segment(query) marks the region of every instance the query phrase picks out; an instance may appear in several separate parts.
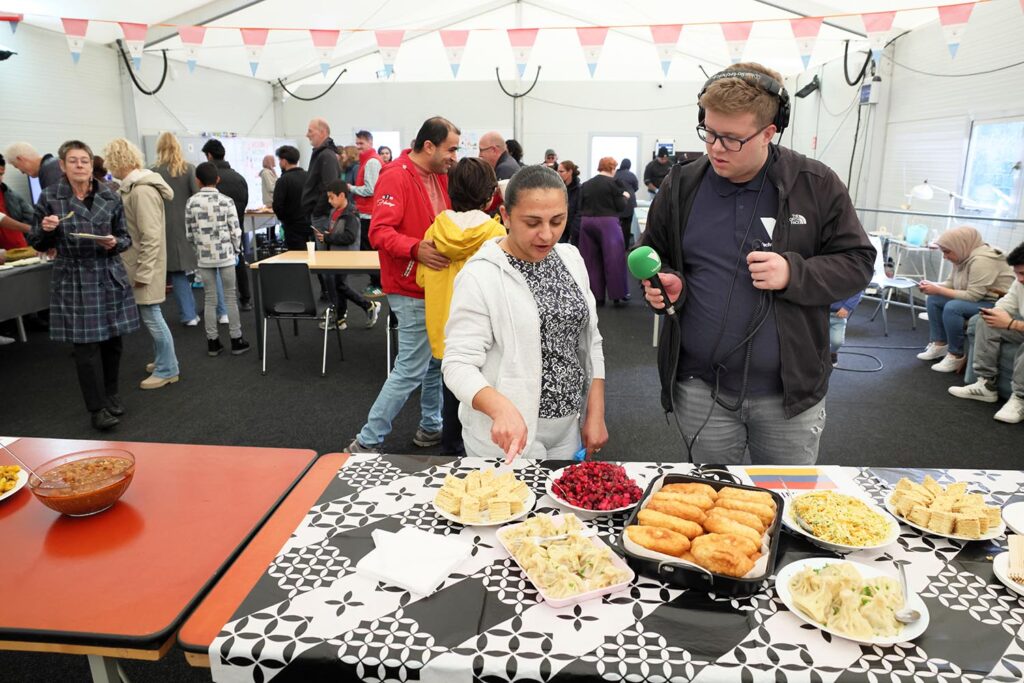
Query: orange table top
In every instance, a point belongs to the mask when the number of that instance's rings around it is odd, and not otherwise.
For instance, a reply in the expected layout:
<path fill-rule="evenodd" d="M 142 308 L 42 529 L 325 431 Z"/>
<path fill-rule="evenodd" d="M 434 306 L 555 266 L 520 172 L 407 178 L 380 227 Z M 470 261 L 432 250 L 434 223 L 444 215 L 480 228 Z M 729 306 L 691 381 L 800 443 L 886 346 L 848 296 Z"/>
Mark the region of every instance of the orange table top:
<path fill-rule="evenodd" d="M 185 622 L 178 634 L 179 645 L 188 653 L 205 654 L 213 640 L 222 628 L 227 623 L 293 532 L 298 526 L 328 484 L 348 458 L 347 454 L 332 453 L 321 456 L 303 477 Z"/>
<path fill-rule="evenodd" d="M 355 251 L 345 250 L 315 251 L 313 261 L 309 259 L 308 252 L 303 250 L 295 250 L 283 252 L 251 264 L 249 268 L 258 270 L 261 264 L 292 263 L 308 263 L 310 270 L 345 270 L 366 272 L 379 270 L 380 266 L 379 255 L 377 251 Z"/>
<path fill-rule="evenodd" d="M 27 487 L 0 503 L 0 585 L 3 589 L 0 612 L 0 641 L 158 648 L 177 628 L 190 609 L 317 458 L 311 450 L 21 438 L 9 447 L 31 467 L 72 451 L 107 447 L 127 449 L 136 456 L 136 472 L 132 484 L 118 503 L 105 512 L 87 518 L 66 518 L 37 502 Z M 0 454 L 0 461 L 7 465 L 7 454 Z"/>

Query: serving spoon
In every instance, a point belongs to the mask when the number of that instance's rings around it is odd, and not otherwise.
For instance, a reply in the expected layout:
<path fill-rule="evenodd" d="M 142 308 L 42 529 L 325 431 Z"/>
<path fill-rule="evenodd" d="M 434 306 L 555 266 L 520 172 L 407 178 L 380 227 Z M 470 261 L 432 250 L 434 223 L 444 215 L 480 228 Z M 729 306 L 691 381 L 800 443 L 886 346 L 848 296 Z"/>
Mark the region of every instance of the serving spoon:
<path fill-rule="evenodd" d="M 910 624 L 918 621 L 921 617 L 920 611 L 907 607 L 909 597 L 908 584 L 904 567 L 902 564 L 897 563 L 898 570 L 900 578 L 904 607 L 894 614 L 895 619 L 900 622 L 906 624 Z"/>

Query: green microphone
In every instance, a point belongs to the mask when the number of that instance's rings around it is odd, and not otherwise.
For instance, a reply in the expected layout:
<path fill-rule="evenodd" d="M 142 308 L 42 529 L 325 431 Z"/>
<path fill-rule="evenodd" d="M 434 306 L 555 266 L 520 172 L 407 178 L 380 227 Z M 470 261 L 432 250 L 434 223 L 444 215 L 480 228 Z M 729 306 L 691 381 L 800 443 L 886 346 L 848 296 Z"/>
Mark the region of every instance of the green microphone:
<path fill-rule="evenodd" d="M 627 265 L 630 272 L 635 278 L 642 280 L 649 280 L 651 284 L 659 289 L 664 296 L 666 314 L 674 316 L 676 311 L 658 275 L 661 269 L 662 263 L 659 255 L 650 246 L 641 246 L 631 251 L 627 259 Z"/>

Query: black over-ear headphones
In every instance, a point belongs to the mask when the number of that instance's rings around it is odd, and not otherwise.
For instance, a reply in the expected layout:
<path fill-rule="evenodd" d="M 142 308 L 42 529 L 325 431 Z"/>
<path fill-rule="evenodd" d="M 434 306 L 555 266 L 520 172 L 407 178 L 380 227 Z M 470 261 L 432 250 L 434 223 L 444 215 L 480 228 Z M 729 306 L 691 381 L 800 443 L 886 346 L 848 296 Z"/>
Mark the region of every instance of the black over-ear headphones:
<path fill-rule="evenodd" d="M 704 84 L 698 96 L 698 123 L 703 125 L 705 118 L 705 110 L 699 103 L 700 98 L 704 95 L 710 85 L 717 81 L 732 78 L 739 78 L 770 93 L 779 99 L 779 106 L 773 122 L 777 129 L 777 133 L 781 134 L 789 124 L 790 118 L 790 98 L 788 92 L 782 84 L 774 79 L 764 74 L 752 71 L 732 70 L 727 69 L 711 76 Z"/>

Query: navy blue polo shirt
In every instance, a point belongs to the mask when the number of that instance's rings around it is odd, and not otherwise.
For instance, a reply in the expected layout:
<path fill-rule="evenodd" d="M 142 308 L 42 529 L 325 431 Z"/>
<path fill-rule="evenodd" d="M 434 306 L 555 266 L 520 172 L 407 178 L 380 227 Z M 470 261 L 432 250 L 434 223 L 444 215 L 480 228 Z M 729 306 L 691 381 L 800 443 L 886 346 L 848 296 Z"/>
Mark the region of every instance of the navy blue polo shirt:
<path fill-rule="evenodd" d="M 766 182 L 764 169 L 747 183 L 735 184 L 717 175 L 709 164 L 696 194 L 682 239 L 683 271 L 687 296 L 681 314 L 681 357 L 677 378 L 699 377 L 714 385 L 713 357 L 727 368 L 720 375 L 720 389 L 735 396 L 741 389 L 746 351 L 745 343 L 723 360 L 724 354 L 738 345 L 743 339 L 763 293 L 753 285 L 745 258 L 756 240 L 768 242 L 769 234 L 761 218 L 775 219 L 778 213 L 778 190 L 771 182 Z M 781 394 L 780 351 L 775 315 L 773 310 L 754 338 L 746 392 L 749 396 Z M 720 343 L 718 337 L 724 319 L 724 329 Z"/>

